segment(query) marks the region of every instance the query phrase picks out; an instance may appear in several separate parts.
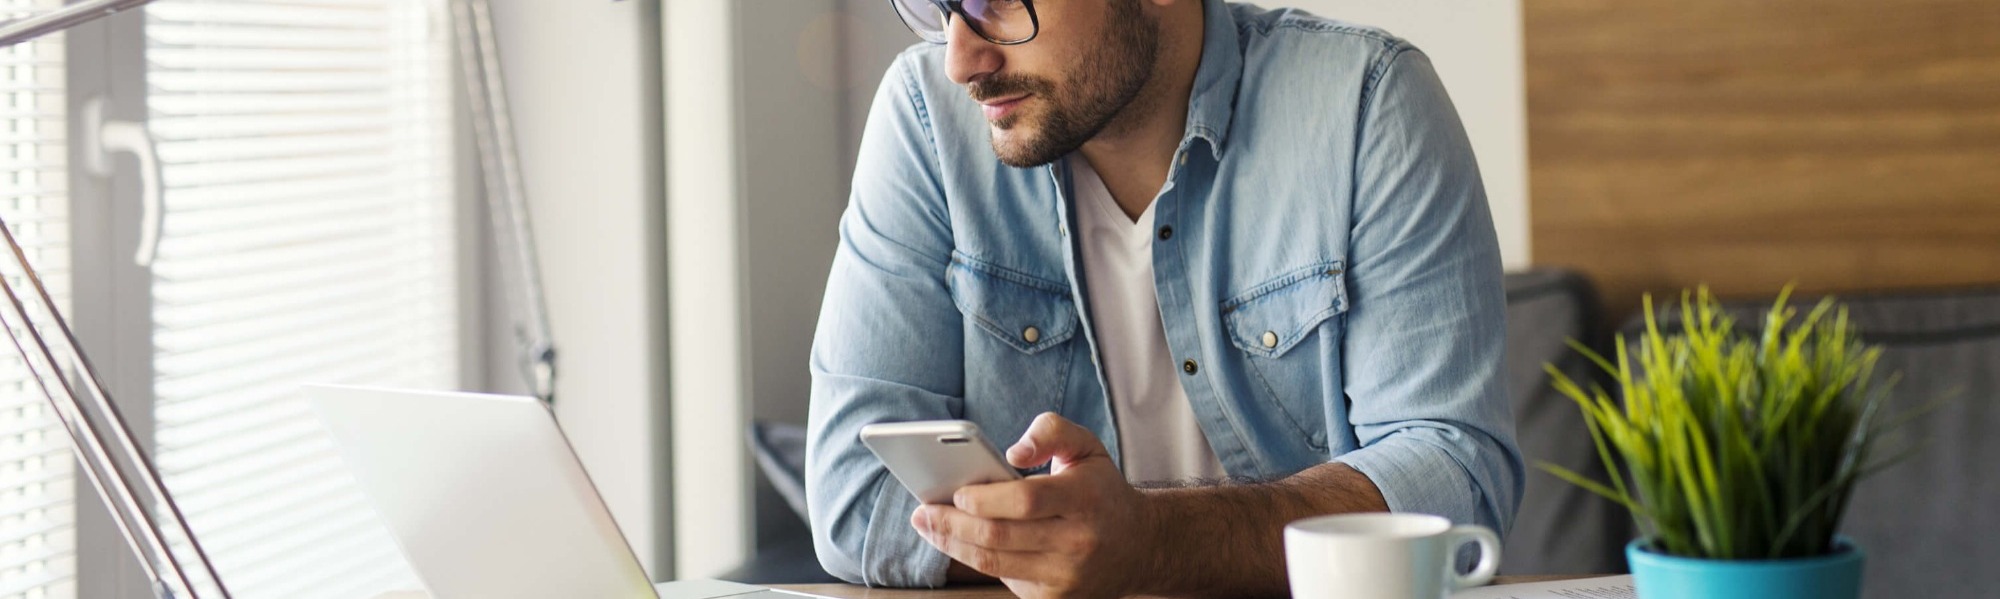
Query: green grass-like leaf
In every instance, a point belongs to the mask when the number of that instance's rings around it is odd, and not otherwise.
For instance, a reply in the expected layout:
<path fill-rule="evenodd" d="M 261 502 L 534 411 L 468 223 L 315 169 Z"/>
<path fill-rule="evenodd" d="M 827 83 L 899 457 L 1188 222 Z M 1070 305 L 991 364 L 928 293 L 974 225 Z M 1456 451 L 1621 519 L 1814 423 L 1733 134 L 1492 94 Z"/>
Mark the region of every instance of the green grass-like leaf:
<path fill-rule="evenodd" d="M 1912 450 L 1909 446 L 1883 460 L 1877 450 L 1887 434 L 1929 408 L 1884 419 L 1880 414 L 1897 377 L 1878 387 L 1873 374 L 1882 350 L 1863 344 L 1846 311 L 1829 297 L 1802 315 L 1788 305 L 1792 290 L 1789 285 L 1762 319 L 1762 329 L 1744 336 L 1706 287 L 1682 294 L 1677 323 L 1662 323 L 1649 296 L 1644 298 L 1645 328 L 1634 344 L 1619 336 L 1612 356 L 1604 356 L 1572 340 L 1569 345 L 1610 376 L 1619 395 L 1594 385 L 1587 389 L 1550 364 L 1552 388 L 1577 403 L 1609 480 L 1601 482 L 1548 463 L 1538 465 L 1555 476 L 1625 507 L 1655 549 L 1671 555 L 1725 559 L 1761 559 L 1819 555 L 1828 551 L 1856 482 Z"/>

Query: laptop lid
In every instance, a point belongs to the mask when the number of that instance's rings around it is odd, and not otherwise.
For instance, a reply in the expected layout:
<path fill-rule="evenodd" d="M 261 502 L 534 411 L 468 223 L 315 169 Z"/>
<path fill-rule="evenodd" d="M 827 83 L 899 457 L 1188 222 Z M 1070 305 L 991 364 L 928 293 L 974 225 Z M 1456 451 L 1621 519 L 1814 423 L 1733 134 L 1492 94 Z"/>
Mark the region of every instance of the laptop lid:
<path fill-rule="evenodd" d="M 432 597 L 439 599 L 543 599 L 551 597 L 656 597 L 653 586 L 546 406 L 529 397 L 309 385 L 305 391 L 338 445 L 353 475 L 368 495 Z"/>

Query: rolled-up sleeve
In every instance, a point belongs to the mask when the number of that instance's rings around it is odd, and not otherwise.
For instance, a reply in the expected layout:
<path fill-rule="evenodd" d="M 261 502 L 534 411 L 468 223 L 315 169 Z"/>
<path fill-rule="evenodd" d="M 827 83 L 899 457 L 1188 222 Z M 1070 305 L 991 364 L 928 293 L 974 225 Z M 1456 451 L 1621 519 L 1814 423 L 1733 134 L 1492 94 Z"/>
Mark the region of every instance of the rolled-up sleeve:
<path fill-rule="evenodd" d="M 1344 366 L 1349 419 L 1360 447 L 1336 458 L 1371 478 L 1394 511 L 1430 513 L 1507 532 L 1522 492 L 1523 468 L 1503 379 L 1505 321 L 1502 270 L 1495 230 L 1472 149 L 1452 104 L 1425 54 L 1402 46 L 1387 52 L 1375 69 L 1358 140 L 1349 286 L 1351 308 L 1347 315 Z"/>
<path fill-rule="evenodd" d="M 811 352 L 811 386 L 806 482 L 812 534 L 819 559 L 828 572 L 847 581 L 874 586 L 942 586 L 949 560 L 919 537 L 907 522 L 919 503 L 892 478 L 878 459 L 859 442 L 859 428 L 874 422 L 951 418 L 962 410 L 963 354 L 961 321 L 944 282 L 951 246 L 950 227 L 922 98 L 910 82 L 907 53 L 891 67 L 875 98 L 862 140 L 849 205 L 840 222 L 840 238 Z"/>

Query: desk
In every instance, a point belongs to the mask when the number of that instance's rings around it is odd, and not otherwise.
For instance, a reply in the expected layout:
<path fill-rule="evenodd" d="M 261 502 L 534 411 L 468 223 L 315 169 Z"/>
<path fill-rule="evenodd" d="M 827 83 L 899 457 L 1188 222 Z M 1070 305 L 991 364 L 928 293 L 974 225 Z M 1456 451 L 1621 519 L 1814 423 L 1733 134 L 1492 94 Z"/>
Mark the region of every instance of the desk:
<path fill-rule="evenodd" d="M 768 585 L 775 588 L 840 599 L 1010 599 L 1014 596 L 1003 585 L 977 585 L 957 586 L 940 589 L 907 589 L 875 588 L 846 584 L 806 584 L 802 585 Z M 1495 578 L 1494 584 L 1508 584 L 1542 582 L 1592 577 L 1601 575 L 1536 575 L 1532 576 L 1500 576 Z M 374 599 L 428 599 L 428 595 L 420 591 L 399 591 L 380 595 Z"/>
<path fill-rule="evenodd" d="M 775 588 L 841 599 L 1010 599 L 1014 596 L 1006 587 L 999 585 L 957 586 L 938 589 L 905 589 L 871 588 L 857 585 L 839 584 L 810 584 L 806 585 L 769 585 Z M 1510 584 L 1540 582 L 1586 578 L 1590 576 L 1550 575 L 1530 576 L 1500 576 L 1495 578 L 1494 584 Z"/>

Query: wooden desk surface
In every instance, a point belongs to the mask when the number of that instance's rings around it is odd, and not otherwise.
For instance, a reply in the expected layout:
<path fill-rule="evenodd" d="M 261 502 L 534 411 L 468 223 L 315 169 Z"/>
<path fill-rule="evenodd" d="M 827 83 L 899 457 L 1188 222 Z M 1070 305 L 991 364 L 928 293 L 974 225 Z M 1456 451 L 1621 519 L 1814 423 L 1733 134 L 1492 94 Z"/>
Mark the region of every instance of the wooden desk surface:
<path fill-rule="evenodd" d="M 870 588 L 858 585 L 840 584 L 809 584 L 805 585 L 769 585 L 776 588 L 841 599 L 1005 599 L 1013 596 L 1006 587 L 999 585 L 957 586 L 938 589 L 904 589 Z M 1540 582 L 1586 578 L 1590 576 L 1552 575 L 1532 576 L 1497 576 L 1493 584 L 1510 584 Z"/>
<path fill-rule="evenodd" d="M 940 589 L 906 589 L 870 588 L 858 585 L 842 584 L 805 584 L 801 585 L 768 585 L 774 588 L 789 590 L 839 599 L 1006 599 L 1014 596 L 1003 585 L 989 585 L 958 586 Z M 1542 582 L 1592 577 L 1601 575 L 1539 575 L 1535 576 L 1497 576 L 1493 584 L 1508 584 Z M 399 591 L 379 595 L 374 599 L 428 599 L 428 595 L 420 591 Z"/>

